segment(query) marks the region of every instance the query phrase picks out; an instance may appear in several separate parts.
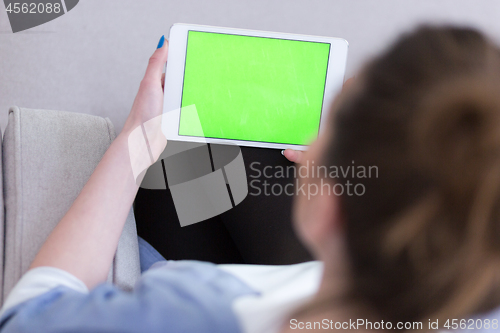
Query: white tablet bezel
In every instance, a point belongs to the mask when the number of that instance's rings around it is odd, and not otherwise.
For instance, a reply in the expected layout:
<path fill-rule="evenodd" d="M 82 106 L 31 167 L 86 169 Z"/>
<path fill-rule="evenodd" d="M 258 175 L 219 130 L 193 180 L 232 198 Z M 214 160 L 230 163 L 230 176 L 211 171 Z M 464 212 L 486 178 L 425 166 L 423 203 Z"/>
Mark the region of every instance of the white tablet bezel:
<path fill-rule="evenodd" d="M 345 73 L 348 45 L 347 41 L 341 38 L 322 37 L 283 33 L 248 30 L 187 24 L 175 24 L 170 28 L 169 41 L 169 54 L 166 68 L 164 102 L 162 125 L 162 131 L 168 140 L 208 143 L 225 144 L 266 148 L 304 150 L 308 149 L 306 145 L 300 145 L 226 139 L 199 137 L 179 135 L 180 113 L 183 85 L 188 32 L 195 31 L 221 33 L 237 35 L 263 37 L 304 41 L 322 42 L 330 44 L 330 50 L 323 103 L 320 121 L 319 132 L 321 132 L 330 106 L 334 98 L 342 88 Z"/>

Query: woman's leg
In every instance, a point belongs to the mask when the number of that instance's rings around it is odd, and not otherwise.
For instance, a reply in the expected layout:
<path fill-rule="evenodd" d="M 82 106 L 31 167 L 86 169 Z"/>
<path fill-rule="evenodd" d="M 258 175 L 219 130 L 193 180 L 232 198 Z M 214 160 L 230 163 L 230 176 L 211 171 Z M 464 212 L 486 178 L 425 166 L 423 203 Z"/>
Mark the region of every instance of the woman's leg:
<path fill-rule="evenodd" d="M 295 179 L 293 174 L 294 164 L 290 162 L 276 149 L 241 147 L 247 175 L 249 193 L 245 199 L 238 205 L 220 216 L 246 263 L 257 264 L 292 264 L 312 260 L 311 256 L 299 241 L 293 231 L 291 215 Z"/>
<path fill-rule="evenodd" d="M 311 256 L 297 239 L 293 230 L 291 220 L 291 212 L 294 184 L 295 180 L 291 172 L 294 165 L 281 155 L 279 150 L 241 147 L 246 170 L 249 192 L 246 198 L 237 206 L 219 216 L 185 227 L 180 227 L 170 190 L 152 190 L 140 189 L 136 198 L 134 208 L 139 236 L 143 238 L 159 251 L 167 259 L 193 259 L 221 263 L 282 264 L 298 263 L 311 260 Z M 283 176 L 275 174 L 281 169 L 284 171 Z"/>
<path fill-rule="evenodd" d="M 218 216 L 189 226 L 181 227 L 175 209 L 170 190 L 149 190 L 140 188 L 134 203 L 134 211 L 137 225 L 138 235 L 147 241 L 164 257 L 169 260 L 179 260 L 186 259 L 207 261 L 215 263 L 244 263 L 229 234 Z"/>

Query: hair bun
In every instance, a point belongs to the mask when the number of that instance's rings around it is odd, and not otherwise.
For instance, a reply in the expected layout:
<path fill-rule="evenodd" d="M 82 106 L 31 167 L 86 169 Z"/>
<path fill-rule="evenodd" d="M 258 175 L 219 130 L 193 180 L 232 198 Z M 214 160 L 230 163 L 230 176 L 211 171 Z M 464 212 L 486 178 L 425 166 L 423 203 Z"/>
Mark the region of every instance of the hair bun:
<path fill-rule="evenodd" d="M 481 177 L 492 165 L 497 165 L 500 155 L 500 82 L 486 77 L 462 77 L 450 82 L 444 82 L 432 88 L 422 99 L 419 112 L 414 113 L 419 117 L 414 121 L 415 126 L 416 150 L 419 155 L 417 159 L 424 167 L 433 180 L 438 184 L 446 187 L 455 194 L 466 193 L 475 189 Z"/>

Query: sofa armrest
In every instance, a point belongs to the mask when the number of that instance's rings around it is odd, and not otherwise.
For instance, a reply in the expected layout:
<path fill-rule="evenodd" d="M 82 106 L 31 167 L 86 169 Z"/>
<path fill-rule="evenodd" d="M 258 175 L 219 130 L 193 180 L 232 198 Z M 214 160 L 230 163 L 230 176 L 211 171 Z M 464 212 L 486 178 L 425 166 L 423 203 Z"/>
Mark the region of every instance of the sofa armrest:
<path fill-rule="evenodd" d="M 65 214 L 91 175 L 115 136 L 113 125 L 109 120 L 100 117 L 68 112 L 30 109 L 14 107 L 9 110 L 9 119 L 3 142 L 3 166 L 5 209 L 5 247 L 3 293 L 4 299 L 27 269 L 50 232 Z M 131 288 L 140 274 L 138 247 L 135 222 L 132 209 L 127 219 L 110 272 L 109 280 L 126 289 Z"/>

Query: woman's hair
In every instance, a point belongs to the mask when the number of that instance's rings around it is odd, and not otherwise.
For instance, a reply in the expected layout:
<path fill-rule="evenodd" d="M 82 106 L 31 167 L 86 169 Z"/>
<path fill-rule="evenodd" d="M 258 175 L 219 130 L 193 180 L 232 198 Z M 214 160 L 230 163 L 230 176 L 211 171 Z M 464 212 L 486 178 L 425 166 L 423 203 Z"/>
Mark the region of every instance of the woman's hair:
<path fill-rule="evenodd" d="M 500 303 L 500 50 L 475 29 L 449 27 L 423 27 L 400 39 L 386 52 L 367 65 L 350 90 L 334 107 L 333 137 L 326 153 L 326 165 L 378 167 L 378 177 L 361 179 L 345 178 L 336 182 L 364 183 L 366 191 L 362 196 L 342 194 L 340 200 L 345 223 L 347 246 L 351 267 L 352 297 L 373 309 L 382 320 L 399 321 L 424 320 L 424 328 L 428 318 L 458 318 L 492 309 Z"/>

